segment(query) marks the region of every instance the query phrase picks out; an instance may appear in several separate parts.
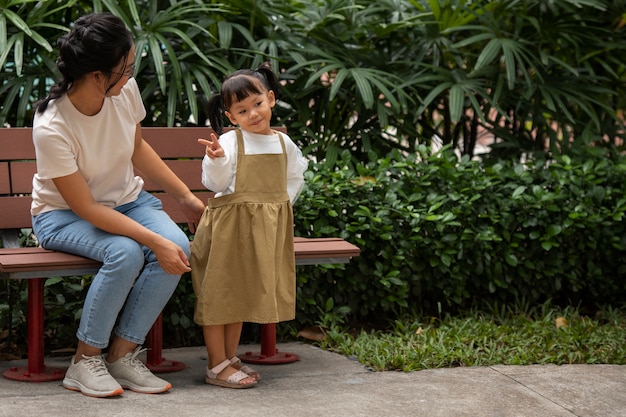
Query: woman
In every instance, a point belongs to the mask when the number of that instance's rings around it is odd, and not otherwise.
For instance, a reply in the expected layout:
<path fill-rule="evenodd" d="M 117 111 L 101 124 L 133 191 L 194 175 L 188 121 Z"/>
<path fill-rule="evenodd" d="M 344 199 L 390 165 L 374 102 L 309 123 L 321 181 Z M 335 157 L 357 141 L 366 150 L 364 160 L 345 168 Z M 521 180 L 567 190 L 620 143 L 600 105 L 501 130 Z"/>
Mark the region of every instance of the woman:
<path fill-rule="evenodd" d="M 60 54 L 57 65 L 63 78 L 50 89 L 48 97 L 37 104 L 33 127 L 33 138 L 37 159 L 37 171 L 33 180 L 32 204 L 33 230 L 44 248 L 73 253 L 101 261 L 103 265 L 92 281 L 85 300 L 77 333 L 78 345 L 63 383 L 64 387 L 96 398 L 122 395 L 124 387 L 141 393 L 157 393 L 170 390 L 171 384 L 153 375 L 137 357 L 148 331 L 173 293 L 182 273 L 190 271 L 188 238 L 163 210 L 158 199 L 143 190 L 143 179 L 134 175 L 134 168 L 155 182 L 180 202 L 192 222 L 197 223 L 205 206 L 171 171 L 142 137 L 140 122 L 146 115 L 137 84 L 133 78 L 135 49 L 132 36 L 118 17 L 105 13 L 84 16 L 76 20 L 70 32 L 58 40 Z M 109 347 L 105 360 L 101 350 Z"/>

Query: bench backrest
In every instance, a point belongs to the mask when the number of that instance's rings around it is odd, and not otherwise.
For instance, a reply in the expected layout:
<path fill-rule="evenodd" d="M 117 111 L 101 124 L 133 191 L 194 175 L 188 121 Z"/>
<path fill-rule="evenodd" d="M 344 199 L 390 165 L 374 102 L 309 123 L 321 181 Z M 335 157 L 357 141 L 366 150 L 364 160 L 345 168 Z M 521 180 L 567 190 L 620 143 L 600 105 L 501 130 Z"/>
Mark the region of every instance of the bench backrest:
<path fill-rule="evenodd" d="M 0 128 L 0 229 L 18 229 L 31 227 L 30 207 L 33 175 L 36 171 L 35 152 L 32 140 L 32 128 Z M 204 155 L 204 147 L 196 142 L 199 137 L 208 138 L 212 129 L 205 127 L 147 127 L 142 129 L 144 138 L 179 177 L 203 202 L 214 195 L 201 184 L 201 162 Z M 164 208 L 176 223 L 183 224 L 188 222 L 178 203 L 150 181 L 146 180 L 144 188 L 162 200 Z M 286 133 L 285 127 L 274 127 L 274 129 Z"/>

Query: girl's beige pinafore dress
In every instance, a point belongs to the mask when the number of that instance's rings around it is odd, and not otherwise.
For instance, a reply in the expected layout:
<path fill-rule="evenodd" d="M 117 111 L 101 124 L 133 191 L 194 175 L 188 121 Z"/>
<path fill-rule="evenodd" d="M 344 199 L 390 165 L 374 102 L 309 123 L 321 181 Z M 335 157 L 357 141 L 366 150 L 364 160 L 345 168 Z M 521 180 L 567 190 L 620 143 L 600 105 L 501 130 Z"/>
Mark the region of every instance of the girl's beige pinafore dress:
<path fill-rule="evenodd" d="M 238 147 L 235 189 L 233 194 L 218 197 L 210 200 L 197 229 L 192 247 L 191 261 L 193 286 L 196 297 L 194 321 L 200 325 L 215 325 L 239 322 L 272 323 L 295 319 L 295 260 L 293 238 L 293 213 L 287 189 L 287 157 L 282 136 L 278 132 L 283 154 L 271 154 L 245 155 L 242 133 L 238 129 L 237 134 Z"/>

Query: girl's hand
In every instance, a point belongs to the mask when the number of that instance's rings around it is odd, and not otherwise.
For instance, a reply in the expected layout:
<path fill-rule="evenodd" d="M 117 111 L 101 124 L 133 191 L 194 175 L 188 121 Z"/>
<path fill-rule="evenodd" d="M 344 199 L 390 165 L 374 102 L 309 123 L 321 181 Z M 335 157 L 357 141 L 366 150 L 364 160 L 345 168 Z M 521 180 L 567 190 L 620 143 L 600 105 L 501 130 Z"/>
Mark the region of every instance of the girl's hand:
<path fill-rule="evenodd" d="M 215 159 L 220 157 L 224 157 L 225 154 L 223 149 L 219 143 L 217 136 L 213 132 L 210 135 L 211 140 L 202 139 L 198 139 L 198 143 L 206 146 L 205 154 L 211 159 Z"/>

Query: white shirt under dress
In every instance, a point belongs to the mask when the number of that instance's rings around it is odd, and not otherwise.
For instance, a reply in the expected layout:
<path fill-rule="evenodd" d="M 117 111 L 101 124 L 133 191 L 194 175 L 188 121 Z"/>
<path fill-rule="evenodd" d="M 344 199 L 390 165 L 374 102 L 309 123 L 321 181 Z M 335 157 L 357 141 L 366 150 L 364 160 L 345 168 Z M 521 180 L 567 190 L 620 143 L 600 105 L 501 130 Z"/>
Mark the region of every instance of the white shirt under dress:
<path fill-rule="evenodd" d="M 212 159 L 205 155 L 203 160 L 202 183 L 208 189 L 215 192 L 217 197 L 234 193 L 237 167 L 237 145 L 236 130 L 231 130 L 220 136 L 219 141 L 225 153 L 224 157 Z M 285 145 L 285 149 L 287 156 L 287 190 L 292 204 L 296 201 L 304 184 L 303 174 L 308 166 L 308 162 L 299 149 L 288 135 L 281 132 Z M 242 130 L 245 151 L 245 155 L 266 154 L 282 154 L 282 149 L 277 132 L 271 135 L 261 135 Z"/>

